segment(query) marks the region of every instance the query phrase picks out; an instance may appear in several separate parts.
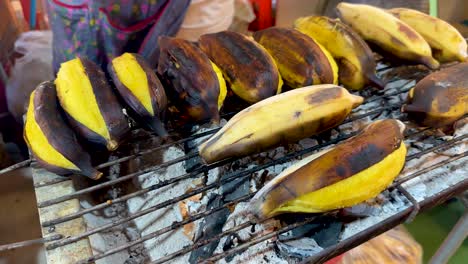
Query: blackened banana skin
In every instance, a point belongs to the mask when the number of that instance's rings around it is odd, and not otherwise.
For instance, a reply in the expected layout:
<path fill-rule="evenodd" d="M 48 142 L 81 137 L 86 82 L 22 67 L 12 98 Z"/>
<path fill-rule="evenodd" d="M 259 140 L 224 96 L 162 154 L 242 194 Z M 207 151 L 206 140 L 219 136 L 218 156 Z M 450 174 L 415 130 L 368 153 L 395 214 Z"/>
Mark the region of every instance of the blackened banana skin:
<path fill-rule="evenodd" d="M 160 55 L 157 71 L 169 97 L 174 101 L 178 109 L 188 116 L 194 121 L 203 121 L 210 120 L 216 123 L 219 122 L 219 109 L 218 100 L 221 90 L 220 83 L 210 60 L 195 44 L 183 39 L 164 37 L 159 37 Z"/>
<path fill-rule="evenodd" d="M 246 36 L 235 32 L 227 31 L 203 35 L 199 39 L 199 46 L 218 67 L 220 68 L 235 94 L 244 100 L 250 103 L 254 103 L 277 94 L 281 91 L 282 80 L 273 59 L 262 46 Z"/>
<path fill-rule="evenodd" d="M 318 84 L 333 84 L 334 80 L 333 70 L 326 56 L 318 45 L 308 36 L 296 30 L 292 29 L 276 27 L 272 27 L 254 33 L 254 39 L 264 47 L 272 56 L 275 60 L 281 75 L 285 83 L 290 87 L 295 88 Z"/>

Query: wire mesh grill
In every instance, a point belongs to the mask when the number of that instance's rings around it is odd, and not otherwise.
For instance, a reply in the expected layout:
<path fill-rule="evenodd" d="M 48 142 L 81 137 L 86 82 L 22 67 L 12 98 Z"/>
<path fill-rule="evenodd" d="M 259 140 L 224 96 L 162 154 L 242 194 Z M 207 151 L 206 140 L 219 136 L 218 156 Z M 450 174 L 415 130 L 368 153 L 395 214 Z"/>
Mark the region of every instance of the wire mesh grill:
<path fill-rule="evenodd" d="M 138 218 L 221 186 L 226 183 L 233 180 L 248 177 L 254 173 L 308 154 L 315 152 L 349 138 L 357 133 L 355 131 L 348 133 L 340 133 L 334 138 L 313 146 L 297 151 L 292 151 L 279 158 L 225 175 L 217 181 L 192 190 L 142 210 L 128 215 L 122 219 L 93 228 L 89 228 L 85 232 L 69 237 L 55 236 L 48 237 L 46 249 L 51 250 L 73 243 L 97 233 L 111 230 L 115 227 L 126 224 Z M 184 180 L 202 177 L 212 170 L 231 163 L 236 159 L 228 159 L 208 165 L 202 165 L 184 174 L 178 175 L 171 175 L 171 178 L 90 207 L 46 221 L 42 221 L 42 228 L 52 228 L 56 225 L 79 218 L 86 214 L 92 213 L 106 208 L 114 204 L 123 203 L 133 198 Z M 344 125 L 366 118 L 378 118 L 387 111 L 398 112 L 403 102 L 403 95 L 410 90 L 417 79 L 425 75 L 416 69 L 412 79 L 408 80 L 398 89 L 368 92 L 364 91 L 366 99 L 363 105 L 375 102 L 382 102 L 378 108 L 360 113 L 358 107 L 337 129 Z M 140 237 L 128 243 L 117 246 L 109 250 L 95 254 L 89 258 L 83 259 L 78 263 L 90 263 L 119 252 L 194 222 L 225 208 L 230 208 L 241 202 L 248 201 L 256 192 L 250 193 L 216 207 L 191 215 L 180 221 L 173 222 L 172 224 Z M 181 163 L 198 156 L 197 151 L 126 175 L 110 179 L 92 186 L 84 188 L 63 196 L 39 202 L 37 208 L 45 208 L 89 194 L 136 178 L 147 173 L 160 171 L 172 165 Z M 401 214 L 400 218 L 389 226 L 382 222 L 377 225 L 381 229 L 370 230 L 363 238 L 368 238 L 394 226 L 408 218 L 412 218 L 419 210 L 419 203 L 405 189 L 402 184 L 426 173 L 466 157 L 468 152 L 463 152 L 421 169 L 395 181 L 388 189 L 396 189 L 412 203 L 412 207 Z M 242 251 L 249 247 L 305 224 L 313 222 L 318 216 L 311 216 L 303 221 L 297 222 L 252 238 L 230 249 L 200 261 L 205 262 L 213 262 Z M 102 169 L 153 153 L 180 144 L 214 134 L 220 128 L 216 128 L 152 148 L 146 149 L 140 152 L 100 164 L 97 168 Z M 187 247 L 175 251 L 155 261 L 151 263 L 162 263 L 183 255 L 219 239 L 233 234 L 243 229 L 249 228 L 255 224 L 247 221 L 224 231 L 208 239 L 200 240 Z M 407 161 L 420 158 L 424 155 L 447 149 L 464 142 L 468 135 L 464 134 L 407 156 Z M 332 253 L 328 248 L 323 252 L 328 252 L 328 256 L 318 255 L 313 261 L 323 261 L 341 252 L 352 245 L 353 238 L 348 245 L 341 245 L 341 251 L 335 249 Z M 427 129 L 412 129 L 405 134 L 405 141 L 415 138 L 433 130 Z M 57 177 L 49 181 L 36 183 L 35 188 L 50 186 L 69 179 L 66 177 Z M 29 166 L 34 160 L 28 160 L 0 171 L 2 174 L 20 167 Z M 401 96 L 397 103 L 391 103 L 387 98 Z M 402 80 L 397 76 L 389 79 L 388 84 Z M 395 70 L 388 67 L 381 67 L 379 73 Z M 459 188 L 466 189 L 468 184 L 465 180 Z"/>

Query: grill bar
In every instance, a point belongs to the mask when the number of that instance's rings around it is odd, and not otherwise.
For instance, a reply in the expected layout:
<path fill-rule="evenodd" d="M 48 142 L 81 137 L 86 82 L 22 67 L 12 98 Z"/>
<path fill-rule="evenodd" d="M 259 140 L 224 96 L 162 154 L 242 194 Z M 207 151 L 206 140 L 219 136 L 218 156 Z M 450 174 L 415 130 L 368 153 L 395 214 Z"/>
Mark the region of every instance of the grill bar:
<path fill-rule="evenodd" d="M 68 200 L 72 199 L 84 194 L 88 193 L 107 187 L 109 187 L 123 181 L 125 181 L 149 172 L 158 171 L 162 169 L 185 160 L 195 157 L 199 154 L 197 153 L 193 153 L 171 160 L 162 164 L 145 169 L 141 171 L 129 174 L 125 176 L 120 177 L 113 180 L 89 187 L 64 196 L 38 203 L 38 207 L 41 208 L 62 202 Z"/>
<path fill-rule="evenodd" d="M 0 252 L 12 250 L 19 248 L 33 245 L 38 244 L 42 244 L 48 242 L 57 240 L 62 238 L 62 235 L 58 234 L 57 234 L 47 237 L 30 240 L 23 241 L 9 244 L 3 245 L 0 246 Z"/>
<path fill-rule="evenodd" d="M 357 133 L 349 133 L 351 134 L 344 135 L 320 145 L 317 145 L 300 151 L 294 152 L 272 161 L 262 165 L 258 165 L 250 169 L 238 172 L 236 172 L 222 180 L 215 183 L 210 184 L 203 187 L 187 193 L 173 199 L 166 201 L 155 206 L 154 210 L 160 209 L 166 206 L 183 200 L 194 195 L 198 194 L 210 189 L 221 186 L 224 183 L 243 177 L 249 176 L 250 174 L 275 165 L 283 163 L 290 160 L 294 158 L 311 152 L 318 149 L 337 143 L 352 136 Z M 153 185 L 141 190 L 142 191 L 140 194 L 146 193 L 150 191 L 167 185 L 166 183 L 173 179 L 167 181 L 161 182 L 165 185 L 159 184 Z M 57 218 L 55 220 L 43 223 L 42 226 L 46 227 L 63 222 L 70 220 L 70 219 L 63 220 L 62 218 Z M 190 174 L 185 174 L 178 177 L 179 179 L 183 177 L 183 179 L 190 178 L 187 176 L 197 176 L 197 174 L 189 173 Z M 76 194 L 71 194 L 72 198 L 74 198 Z M 81 216 L 79 211 L 77 216 L 75 217 Z M 56 200 L 62 200 L 62 196 L 60 198 Z M 97 206 L 104 206 L 104 204 L 101 204 Z M 170 183 L 176 182 L 175 180 Z"/>
<path fill-rule="evenodd" d="M 1 170 L 0 171 L 0 175 L 13 171 L 17 169 L 19 169 L 30 165 L 32 161 L 32 159 L 28 159 L 10 166 Z"/>
<path fill-rule="evenodd" d="M 115 253 L 129 248 L 143 242 L 156 237 L 162 234 L 172 230 L 193 221 L 188 222 L 180 225 L 178 224 L 182 222 L 177 222 L 170 226 L 170 228 L 164 228 L 148 234 L 143 237 L 139 239 L 113 249 L 91 257 L 84 261 L 83 263 L 89 263 Z M 219 239 L 217 235 L 214 238 L 200 242 L 200 241 L 191 246 L 188 252 L 218 239 Z M 448 160 L 452 162 L 465 156 L 466 152 L 455 156 L 459 158 L 456 158 L 445 160 L 434 165 L 432 169 L 448 164 Z M 170 256 L 175 257 L 180 255 L 188 249 L 183 249 L 167 256 L 168 257 Z M 158 207 L 158 209 L 166 207 L 168 205 L 167 202 L 172 201 L 170 200 L 166 201 L 166 202 L 159 204 L 153 207 Z M 241 230 L 235 229 L 237 231 L 232 231 L 231 229 L 220 234 L 220 238 L 231 233 Z M 198 191 L 194 194 L 187 193 L 187 195 L 184 195 L 184 199 L 176 200 L 180 201 L 199 193 Z M 417 158 L 419 156 L 414 155 L 407 157 L 407 161 Z M 446 144 L 443 143 L 438 145 L 439 149 L 445 148 Z M 219 210 L 226 207 L 225 205 L 218 207 L 211 210 Z M 459 143 L 461 139 L 466 137 L 464 137 L 457 137 Z M 407 176 L 413 178 L 417 177 L 413 175 Z M 269 238 L 267 238 L 258 241 L 260 242 L 265 240 Z M 247 199 L 245 196 L 239 199 Z M 145 210 L 145 214 L 150 213 Z M 248 222 L 248 226 L 253 224 Z M 202 188 L 204 192 L 206 187 Z M 160 207 L 161 204 L 164 204 L 164 206 Z M 196 215 L 203 214 L 204 213 L 200 213 Z M 137 241 L 139 243 L 133 243 Z M 150 207 L 146 210 L 151 209 Z M 154 263 L 159 263 L 158 261 Z M 422 173 L 417 174 L 421 175 Z M 417 134 L 417 132 L 413 134 Z M 420 152 L 424 152 L 424 150 Z M 250 196 L 254 194 L 248 195 Z"/>
<path fill-rule="evenodd" d="M 301 262 L 301 264 L 314 263 L 322 263 L 347 251 L 392 228 L 403 222 L 411 213 L 413 209 L 411 206 L 401 211 L 377 224 L 370 227 L 348 238 L 341 241 L 336 244 L 326 248 L 315 255 Z M 468 180 L 464 180 L 458 184 L 448 188 L 433 196 L 420 202 L 419 205 L 422 210 L 435 206 L 445 201 L 449 198 L 467 189 L 468 189 Z"/>
<path fill-rule="evenodd" d="M 417 172 L 403 178 L 400 178 L 395 181 L 389 188 L 393 188 L 404 183 L 417 177 L 441 166 L 445 164 L 442 163 L 444 163 L 448 164 L 468 156 L 468 151 L 467 151 L 460 154 L 454 156 L 441 162 L 437 163 L 425 168 L 420 170 Z"/>
<path fill-rule="evenodd" d="M 123 162 L 128 161 L 135 158 L 140 157 L 144 155 L 149 154 L 158 150 L 165 149 L 171 146 L 184 143 L 188 141 L 193 140 L 197 138 L 212 134 L 218 131 L 221 128 L 216 128 L 207 131 L 195 134 L 186 138 L 181 139 L 176 141 L 164 144 L 157 147 L 151 148 L 137 153 L 132 155 L 125 156 L 115 160 L 103 163 L 97 166 L 96 169 L 100 169 L 104 168 Z"/>
<path fill-rule="evenodd" d="M 227 208 L 240 202 L 244 202 L 252 198 L 255 193 L 251 193 L 251 194 L 243 196 L 230 202 L 203 212 L 192 215 L 188 217 L 184 221 L 175 222 L 169 226 L 158 230 L 148 235 L 154 236 L 147 239 L 153 238 L 180 227 L 193 222 L 199 219 L 209 215 L 222 209 Z M 77 236 L 64 239 L 48 245 L 47 250 L 53 249 L 78 241 L 83 238 L 87 237 L 94 234 L 111 228 L 117 226 L 134 219 L 146 214 L 150 212 L 145 211 L 153 208 L 149 208 L 136 214 L 135 214 L 128 218 L 123 219 L 120 221 L 114 222 L 88 231 Z M 56 240 L 61 239 L 57 238 Z"/>

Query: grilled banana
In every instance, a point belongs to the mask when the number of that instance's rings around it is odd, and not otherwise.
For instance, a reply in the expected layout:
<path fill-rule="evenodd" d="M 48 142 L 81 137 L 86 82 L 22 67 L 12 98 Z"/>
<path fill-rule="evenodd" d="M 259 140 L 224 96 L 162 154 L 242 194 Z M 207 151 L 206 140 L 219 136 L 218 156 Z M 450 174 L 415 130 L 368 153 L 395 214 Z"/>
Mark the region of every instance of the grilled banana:
<path fill-rule="evenodd" d="M 199 47 L 207 54 L 211 61 L 219 67 L 234 93 L 244 100 L 250 103 L 254 103 L 277 94 L 281 92 L 281 88 L 283 83 L 274 60 L 262 46 L 247 36 L 235 32 L 227 31 L 203 35 L 199 39 Z"/>
<path fill-rule="evenodd" d="M 337 11 L 338 15 L 343 22 L 349 25 L 355 30 L 367 41 L 373 43 L 383 50 L 395 56 L 400 59 L 424 64 L 431 69 L 438 69 L 439 63 L 433 58 L 429 44 L 425 41 L 423 37 L 408 25 L 384 10 L 379 8 L 368 5 L 341 3 L 337 6 Z"/>
<path fill-rule="evenodd" d="M 420 34 L 421 34 L 431 47 L 432 49 L 433 55 L 439 62 L 465 61 L 467 57 L 467 43 L 463 36 L 459 33 L 457 29 L 448 23 L 440 19 L 428 15 L 419 11 L 403 8 L 394 8 L 387 11 L 395 16 L 410 26 Z"/>
<path fill-rule="evenodd" d="M 43 82 L 31 94 L 26 119 L 24 131 L 24 138 L 32 154 L 41 166 L 52 172 L 63 175 L 75 173 L 81 174 L 94 179 L 99 179 L 102 175 L 102 173 L 94 169 L 91 164 L 90 157 L 80 146 L 72 130 L 66 124 L 61 115 L 58 105 L 56 91 L 53 82 Z"/>
<path fill-rule="evenodd" d="M 118 146 L 120 141 L 129 130 L 129 126 L 118 101 L 107 81 L 103 71 L 97 65 L 91 61 L 83 58 L 77 58 L 61 64 L 55 81 L 57 93 L 60 104 L 65 111 L 70 122 L 79 135 L 91 142 L 105 146 L 110 150 L 115 150 Z"/>
<path fill-rule="evenodd" d="M 406 149 L 403 139 L 404 124 L 398 120 L 390 119 L 377 121 L 369 125 L 357 135 L 332 148 L 308 157 L 288 168 L 268 183 L 250 200 L 251 215 L 258 220 L 264 219 L 278 214 L 294 212 L 313 213 L 322 212 L 352 206 L 374 197 L 384 190 L 399 174 L 405 163 Z"/>
<path fill-rule="evenodd" d="M 194 44 L 186 40 L 167 37 L 159 37 L 160 55 L 158 66 L 158 73 L 167 91 L 168 96 L 174 101 L 180 110 L 189 116 L 195 121 L 211 120 L 218 124 L 219 120 L 219 112 L 227 93 L 225 81 L 216 65 L 210 61 L 208 57 Z"/>
<path fill-rule="evenodd" d="M 362 90 L 368 83 L 378 88 L 383 88 L 385 84 L 375 75 L 376 65 L 372 51 L 368 46 L 356 32 L 338 20 L 322 16 L 311 16 L 297 19 L 294 23 L 294 27 L 298 30 L 314 39 L 328 50 L 339 65 L 339 80 L 346 88 L 354 90 Z"/>
<path fill-rule="evenodd" d="M 281 144 L 295 142 L 304 138 L 312 136 L 337 126 L 348 116 L 352 109 L 360 105 L 364 101 L 362 97 L 350 94 L 347 90 L 338 86 L 324 84 L 299 88 L 268 98 L 245 109 L 237 114 L 219 131 L 199 147 L 199 152 L 205 163 L 211 163 L 231 157 L 239 157 L 261 152 Z"/>
<path fill-rule="evenodd" d="M 108 66 L 108 71 L 119 93 L 133 113 L 134 118 L 161 136 L 168 135 L 161 121 L 161 116 L 164 115 L 167 105 L 167 100 L 164 88 L 156 75 L 148 64 L 140 54 L 125 53 L 118 57 L 114 58 Z"/>
<path fill-rule="evenodd" d="M 407 112 L 409 116 L 418 123 L 424 126 L 435 127 L 441 127 L 450 125 L 468 113 L 468 63 L 461 63 L 456 65 L 431 74 L 419 81 L 415 87 L 409 91 L 408 104 L 402 107 L 402 112 Z"/>
<path fill-rule="evenodd" d="M 263 30 L 254 33 L 254 39 L 264 47 L 271 55 L 275 61 L 284 82 L 291 88 L 295 88 L 318 84 L 337 84 L 336 81 L 338 72 L 334 68 L 320 46 L 314 40 L 298 31 L 293 29 L 273 27 Z M 334 58 L 329 59 L 334 62 Z"/>

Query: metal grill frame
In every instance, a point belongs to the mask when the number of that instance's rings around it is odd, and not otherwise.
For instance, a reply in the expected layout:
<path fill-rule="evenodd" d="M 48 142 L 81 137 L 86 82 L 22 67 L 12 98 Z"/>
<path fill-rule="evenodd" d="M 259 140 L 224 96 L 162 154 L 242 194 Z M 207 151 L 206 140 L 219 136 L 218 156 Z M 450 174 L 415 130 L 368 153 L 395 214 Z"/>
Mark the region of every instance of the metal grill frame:
<path fill-rule="evenodd" d="M 120 220 L 99 227 L 91 230 L 86 230 L 82 215 L 106 208 L 113 204 L 127 201 L 129 199 L 185 179 L 199 177 L 210 170 L 233 162 L 236 159 L 230 159 L 203 166 L 185 174 L 176 176 L 170 179 L 94 206 L 86 209 L 80 209 L 78 198 L 82 195 L 126 181 L 147 173 L 157 171 L 197 156 L 199 153 L 192 153 L 146 169 L 110 180 L 81 190 L 75 190 L 70 178 L 60 176 L 47 172 L 42 169 L 32 169 L 44 239 L 37 242 L 46 242 L 47 255 L 50 262 L 65 263 L 90 263 L 107 256 L 123 250 L 202 218 L 214 212 L 250 199 L 255 193 L 249 194 L 216 208 L 192 215 L 182 221 L 177 222 L 123 245 L 93 256 L 88 237 L 93 234 L 104 231 L 170 205 L 211 189 L 220 187 L 222 183 L 243 177 L 247 177 L 255 172 L 319 150 L 330 145 L 335 144 L 354 135 L 355 133 L 344 134 L 340 134 L 337 138 L 303 150 L 289 153 L 282 157 L 252 168 L 233 173 L 222 180 L 191 191 L 182 195 L 140 211 Z M 407 220 L 411 220 L 421 210 L 429 208 L 450 198 L 468 188 L 468 179 L 418 203 L 401 184 L 424 174 L 431 170 L 458 160 L 466 158 L 468 152 L 464 152 L 402 178 L 398 178 L 389 188 L 395 188 L 411 202 L 412 206 L 368 229 L 325 249 L 311 258 L 304 261 L 304 263 L 321 263 Z M 271 238 L 296 227 L 313 221 L 316 217 L 312 217 L 303 221 L 255 238 L 225 252 L 211 256 L 206 262 L 215 261 L 245 249 L 250 246 Z M 200 133 L 131 155 L 97 165 L 98 169 L 106 168 L 138 157 L 201 137 L 215 133 L 219 128 Z M 249 227 L 254 223 L 246 222 L 209 239 L 195 242 L 192 246 L 182 249 L 151 263 L 162 263 L 245 228 Z M 463 135 L 443 143 L 408 156 L 407 161 L 442 149 L 446 149 L 464 141 L 468 135 Z M 393 105 L 385 105 L 375 110 L 368 111 L 364 114 L 352 115 L 342 125 L 363 118 L 380 114 L 385 111 L 400 109 L 401 103 Z M 409 80 L 401 90 L 366 99 L 364 104 L 378 100 L 385 102 L 386 98 L 407 92 L 412 87 L 405 87 L 413 80 Z M 34 160 L 27 160 L 0 171 L 0 174 L 29 165 L 35 167 Z M 426 132 L 431 129 L 421 129 L 415 133 L 406 134 L 406 138 L 416 136 Z M 52 193 L 40 191 L 48 189 L 52 186 L 56 192 Z M 389 66 L 380 70 L 390 70 Z M 388 82 L 400 80 L 395 78 Z"/>

